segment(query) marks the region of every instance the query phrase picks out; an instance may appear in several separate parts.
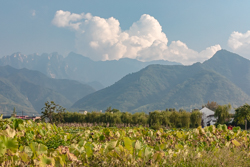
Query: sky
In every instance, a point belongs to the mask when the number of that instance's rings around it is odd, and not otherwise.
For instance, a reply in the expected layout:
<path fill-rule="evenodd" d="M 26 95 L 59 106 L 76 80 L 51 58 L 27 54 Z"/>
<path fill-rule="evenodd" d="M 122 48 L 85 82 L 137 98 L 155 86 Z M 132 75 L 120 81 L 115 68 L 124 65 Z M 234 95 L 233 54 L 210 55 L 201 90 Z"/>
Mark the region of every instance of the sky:
<path fill-rule="evenodd" d="M 48 1 L 25 0 L 19 1 L 10 0 L 8 1 L 0 1 L 0 57 L 19 52 L 26 54 L 39 53 L 37 54 L 57 52 L 65 57 L 70 52 L 78 53 L 95 60 L 117 60 L 121 58 L 127 57 L 144 61 L 158 60 L 160 59 L 179 62 L 188 65 L 197 62 L 202 62 L 210 58 L 220 49 L 225 49 L 238 54 L 246 58 L 250 59 L 250 1 L 245 0 L 239 1 L 214 0 L 206 1 L 193 0 L 187 1 L 174 0 L 176 1 L 162 0 L 155 1 L 149 0 L 128 0 L 124 1 L 118 0 L 99 1 L 95 0 L 73 0 L 71 1 L 59 0 Z"/>

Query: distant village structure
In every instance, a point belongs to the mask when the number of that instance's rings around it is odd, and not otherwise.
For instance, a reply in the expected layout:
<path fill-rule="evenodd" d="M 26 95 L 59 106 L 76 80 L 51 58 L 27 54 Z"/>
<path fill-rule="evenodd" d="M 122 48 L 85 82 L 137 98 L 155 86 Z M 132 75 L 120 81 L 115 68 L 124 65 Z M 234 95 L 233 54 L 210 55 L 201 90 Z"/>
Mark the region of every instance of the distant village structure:
<path fill-rule="evenodd" d="M 87 115 L 87 110 L 79 110 L 79 113 L 86 115 Z"/>
<path fill-rule="evenodd" d="M 202 126 L 204 127 L 208 126 L 213 125 L 216 123 L 217 119 L 214 115 L 215 113 L 215 112 L 205 107 L 200 110 L 200 111 L 202 114 Z"/>
<path fill-rule="evenodd" d="M 41 117 L 35 116 L 20 116 L 11 114 L 13 115 L 11 116 L 3 116 L 3 119 L 7 119 L 13 117 L 14 117 L 25 120 L 33 120 L 33 121 L 41 119 Z"/>

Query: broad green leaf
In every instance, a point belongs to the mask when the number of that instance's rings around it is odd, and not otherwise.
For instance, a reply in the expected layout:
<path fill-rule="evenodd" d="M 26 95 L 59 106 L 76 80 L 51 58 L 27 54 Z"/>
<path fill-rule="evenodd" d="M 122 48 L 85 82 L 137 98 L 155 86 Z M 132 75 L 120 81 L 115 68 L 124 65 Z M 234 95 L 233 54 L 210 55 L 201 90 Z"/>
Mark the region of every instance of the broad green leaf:
<path fill-rule="evenodd" d="M 37 151 L 38 155 L 43 154 L 47 154 L 47 147 L 46 146 L 42 144 L 38 144 L 38 150 Z"/>
<path fill-rule="evenodd" d="M 143 158 L 145 154 L 145 148 L 144 148 L 140 150 L 139 149 L 138 156 L 142 158 Z"/>
<path fill-rule="evenodd" d="M 148 147 L 146 147 L 145 150 L 145 155 L 146 157 L 150 156 L 153 152 L 152 149 L 151 149 Z"/>
<path fill-rule="evenodd" d="M 16 152 L 18 148 L 18 143 L 16 139 L 9 138 L 5 136 L 3 136 L 3 143 L 6 149 L 8 149 L 12 151 L 12 152 Z"/>
<path fill-rule="evenodd" d="M 0 157 L 4 155 L 6 152 L 6 147 L 3 142 L 0 142 Z"/>
<path fill-rule="evenodd" d="M 233 132 L 236 133 L 242 129 L 239 127 L 233 127 Z"/>
<path fill-rule="evenodd" d="M 41 167 L 54 166 L 55 165 L 55 161 L 54 158 L 47 157 L 47 156 L 43 154 L 43 155 L 40 156 L 39 166 Z"/>
<path fill-rule="evenodd" d="M 208 129 L 211 133 L 215 133 L 216 128 L 215 127 L 214 125 L 210 125 L 208 128 Z"/>
<path fill-rule="evenodd" d="M 25 125 L 24 124 L 20 124 L 19 123 L 18 128 L 20 131 L 24 131 L 25 129 Z"/>
<path fill-rule="evenodd" d="M 89 157 L 93 155 L 92 146 L 90 143 L 86 143 L 84 147 L 87 155 Z"/>
<path fill-rule="evenodd" d="M 79 141 L 78 145 L 79 147 L 83 147 L 86 143 L 86 141 L 84 140 L 80 140 L 82 141 Z"/>
<path fill-rule="evenodd" d="M 117 154 L 120 154 L 121 150 L 119 147 L 115 147 L 114 149 Z"/>
<path fill-rule="evenodd" d="M 110 150 L 113 150 L 115 148 L 118 141 L 110 141 L 108 144 L 107 148 Z"/>
<path fill-rule="evenodd" d="M 24 146 L 24 152 L 30 157 L 32 157 L 33 153 L 30 147 L 26 146 Z"/>
<path fill-rule="evenodd" d="M 120 137 L 120 133 L 117 131 L 116 130 L 115 135 L 119 138 Z"/>
<path fill-rule="evenodd" d="M 181 132 L 177 132 L 177 136 L 180 140 L 181 138 L 182 140 L 183 136 Z"/>
<path fill-rule="evenodd" d="M 107 128 L 106 127 L 103 131 L 106 136 L 110 136 L 110 130 Z"/>
<path fill-rule="evenodd" d="M 232 139 L 232 143 L 236 146 L 237 146 L 237 147 L 241 145 L 235 138 L 233 141 Z"/>
<path fill-rule="evenodd" d="M 14 120 L 13 121 L 13 128 L 16 129 L 20 126 L 19 125 L 23 123 L 23 120 L 21 119 L 16 119 Z"/>
<path fill-rule="evenodd" d="M 153 131 L 151 130 L 149 130 L 148 133 L 149 136 L 153 136 Z"/>
<path fill-rule="evenodd" d="M 45 130 L 41 129 L 39 129 L 39 133 L 41 136 L 45 136 L 46 132 Z"/>
<path fill-rule="evenodd" d="M 100 141 L 104 141 L 105 140 L 105 136 L 104 135 L 100 135 L 99 139 Z"/>
<path fill-rule="evenodd" d="M 137 140 L 135 144 L 135 148 L 136 150 L 140 150 L 141 148 L 141 142 Z"/>
<path fill-rule="evenodd" d="M 154 160 L 161 159 L 162 159 L 162 158 L 164 155 L 164 153 L 162 152 L 156 152 L 153 157 Z"/>
<path fill-rule="evenodd" d="M 34 153 L 38 155 L 45 154 L 47 154 L 47 147 L 45 145 L 36 143 L 37 142 L 33 142 L 29 145 L 30 147 L 33 152 Z"/>
<path fill-rule="evenodd" d="M 30 158 L 27 153 L 23 152 L 19 153 L 19 157 L 23 160 L 22 161 L 26 163 L 29 162 Z"/>
<path fill-rule="evenodd" d="M 166 144 L 161 144 L 160 147 L 161 151 L 162 150 L 166 149 Z"/>
<path fill-rule="evenodd" d="M 123 139 L 125 146 L 125 147 L 132 155 L 133 151 L 132 142 L 130 139 L 131 138 L 125 137 Z"/>
<path fill-rule="evenodd" d="M 55 162 L 55 166 L 65 166 L 65 163 L 62 157 L 63 156 L 56 156 L 55 158 L 54 156 Z"/>
<path fill-rule="evenodd" d="M 9 137 L 14 138 L 15 134 L 16 136 L 16 131 L 14 129 L 8 128 L 7 130 L 6 128 L 6 133 L 7 133 Z"/>
<path fill-rule="evenodd" d="M 176 144 L 175 147 L 176 149 L 180 149 L 180 150 L 184 149 L 183 144 L 182 146 L 179 142 L 179 144 Z"/>
<path fill-rule="evenodd" d="M 217 127 L 217 129 L 222 130 L 222 125 L 220 123 Z"/>

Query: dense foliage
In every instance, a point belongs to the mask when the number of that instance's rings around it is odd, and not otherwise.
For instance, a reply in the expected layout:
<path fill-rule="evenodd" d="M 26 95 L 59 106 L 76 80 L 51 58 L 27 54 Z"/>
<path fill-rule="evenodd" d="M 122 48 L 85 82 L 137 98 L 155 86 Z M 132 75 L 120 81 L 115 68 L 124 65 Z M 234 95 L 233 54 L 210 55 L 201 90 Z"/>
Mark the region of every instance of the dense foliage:
<path fill-rule="evenodd" d="M 104 124 L 104 126 L 116 126 L 119 124 L 123 124 L 123 126 L 137 126 L 141 125 L 144 126 L 148 126 L 155 129 L 158 129 L 162 127 L 175 128 L 187 128 L 191 127 L 195 128 L 201 125 L 201 114 L 199 111 L 187 112 L 183 110 L 178 111 L 172 110 L 174 111 L 158 111 L 150 112 L 148 115 L 143 112 L 137 112 L 133 114 L 126 112 L 121 112 L 116 109 L 110 109 L 103 113 L 101 112 L 89 112 L 85 114 L 73 112 L 58 112 L 53 114 L 53 116 L 46 116 L 53 118 L 48 122 L 61 123 L 85 123 L 100 124 Z"/>
<path fill-rule="evenodd" d="M 242 106 L 241 106 L 235 110 L 236 114 L 235 112 L 235 122 L 239 124 L 244 124 L 244 120 L 246 120 L 250 121 L 250 105 L 246 104 Z"/>
<path fill-rule="evenodd" d="M 228 105 L 224 105 L 220 106 L 220 104 L 215 111 L 215 117 L 217 117 L 217 123 L 221 124 L 225 123 L 225 120 L 229 118 L 229 111 L 231 110 L 231 106 L 229 103 Z"/>
<path fill-rule="evenodd" d="M 235 127 L 232 131 L 228 130 L 225 125 L 219 125 L 217 129 L 213 126 L 187 130 L 175 130 L 163 129 L 155 130 L 141 127 L 133 128 L 126 128 L 82 127 L 60 127 L 47 123 L 36 123 L 32 121 L 26 121 L 10 118 L 12 119 L 0 120 L 0 165 L 5 166 L 71 166 L 144 166 L 222 166 L 250 166 L 250 161 L 249 156 L 250 134 Z"/>

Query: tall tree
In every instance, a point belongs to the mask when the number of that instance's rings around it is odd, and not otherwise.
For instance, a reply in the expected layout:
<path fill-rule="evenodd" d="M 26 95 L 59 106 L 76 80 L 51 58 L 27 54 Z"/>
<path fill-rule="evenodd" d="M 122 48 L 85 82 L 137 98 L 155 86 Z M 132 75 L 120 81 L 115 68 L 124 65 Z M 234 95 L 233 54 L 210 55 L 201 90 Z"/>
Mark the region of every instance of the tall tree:
<path fill-rule="evenodd" d="M 182 127 L 187 128 L 191 127 L 190 126 L 190 113 L 183 110 L 183 111 L 180 112 L 181 117 L 180 115 L 181 118 L 179 119 L 181 119 Z"/>
<path fill-rule="evenodd" d="M 169 118 L 171 114 L 171 112 L 167 111 L 163 111 L 161 112 L 162 118 L 162 124 L 167 127 L 169 127 L 171 124 Z"/>
<path fill-rule="evenodd" d="M 182 125 L 180 118 L 180 113 L 174 110 L 171 112 L 171 115 L 169 117 L 170 122 L 172 127 L 181 127 Z"/>
<path fill-rule="evenodd" d="M 105 111 L 106 112 L 111 112 L 112 108 L 110 105 Z"/>
<path fill-rule="evenodd" d="M 66 111 L 64 110 L 66 109 L 61 106 L 57 104 L 56 105 L 54 101 L 49 102 L 48 100 L 46 103 L 45 101 L 45 107 L 42 108 L 43 111 L 41 112 L 42 114 L 41 118 L 42 120 L 46 120 L 47 119 L 49 123 L 58 122 L 62 122 L 63 120 L 63 116 L 62 112 Z"/>
<path fill-rule="evenodd" d="M 195 128 L 201 125 L 202 113 L 198 110 L 193 110 L 190 116 L 191 126 L 193 128 Z"/>
<path fill-rule="evenodd" d="M 124 127 L 126 123 L 128 127 L 128 124 L 132 122 L 132 114 L 128 112 L 123 112 L 121 116 L 121 120 L 124 124 Z"/>
<path fill-rule="evenodd" d="M 238 107 L 235 111 L 235 116 L 234 121 L 238 124 L 244 124 L 245 121 L 245 127 L 248 119 L 249 122 L 250 120 L 250 105 L 246 104 L 245 105 Z"/>
<path fill-rule="evenodd" d="M 214 101 L 210 102 L 208 100 L 208 103 L 204 106 L 201 107 L 206 107 L 213 111 L 214 111 L 218 108 L 219 104 L 218 103 Z"/>
<path fill-rule="evenodd" d="M 150 111 L 149 116 L 148 122 L 150 127 L 154 126 L 155 125 L 161 125 L 162 123 L 162 117 L 161 112 L 157 111 L 153 111 L 155 112 L 151 112 Z"/>
<path fill-rule="evenodd" d="M 228 117 L 229 119 L 229 112 L 231 109 L 231 105 L 230 103 L 226 105 L 219 105 L 215 111 L 215 117 L 217 117 L 217 123 L 221 124 L 225 123 L 225 121 Z"/>

